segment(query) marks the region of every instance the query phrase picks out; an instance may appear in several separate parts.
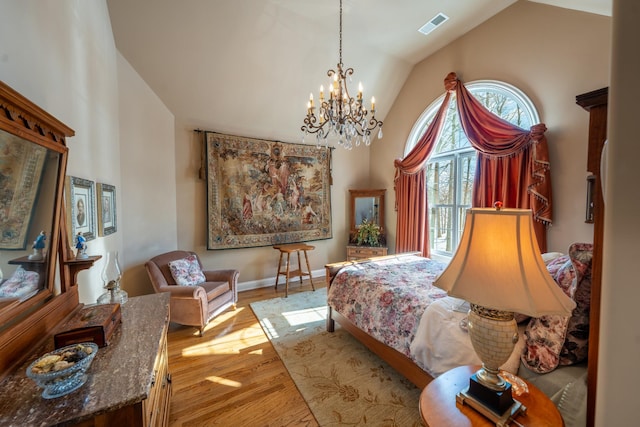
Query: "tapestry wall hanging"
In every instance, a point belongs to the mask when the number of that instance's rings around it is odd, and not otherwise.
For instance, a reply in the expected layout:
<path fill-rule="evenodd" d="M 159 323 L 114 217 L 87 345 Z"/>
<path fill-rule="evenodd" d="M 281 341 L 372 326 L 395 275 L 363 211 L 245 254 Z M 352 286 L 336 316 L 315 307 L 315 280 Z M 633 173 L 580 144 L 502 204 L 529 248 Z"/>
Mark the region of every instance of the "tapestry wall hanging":
<path fill-rule="evenodd" d="M 43 174 L 47 152 L 46 148 L 33 144 L 25 144 L 23 140 L 6 132 L 0 132 L 0 249 L 25 250 L 28 237 L 35 238 L 40 230 L 33 231 L 28 235 L 32 217 L 37 207 L 37 196 Z"/>
<path fill-rule="evenodd" d="M 314 145 L 293 144 L 205 132 L 207 170 L 208 250 L 266 246 L 332 238 L 330 180 L 331 153 L 329 148 L 319 148 Z"/>

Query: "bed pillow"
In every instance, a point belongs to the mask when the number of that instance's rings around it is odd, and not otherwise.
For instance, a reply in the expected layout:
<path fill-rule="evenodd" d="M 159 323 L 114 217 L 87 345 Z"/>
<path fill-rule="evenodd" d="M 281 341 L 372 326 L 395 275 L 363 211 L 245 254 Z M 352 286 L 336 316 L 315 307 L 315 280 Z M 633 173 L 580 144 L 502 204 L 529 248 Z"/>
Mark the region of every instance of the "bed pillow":
<path fill-rule="evenodd" d="M 588 352 L 589 320 L 591 293 L 591 269 L 593 253 L 593 244 L 578 243 L 571 246 L 569 252 L 576 275 L 576 288 L 573 298 L 576 303 L 576 307 L 573 311 L 568 323 L 565 341 L 560 356 L 560 365 L 569 365 L 581 362 L 587 360 Z"/>
<path fill-rule="evenodd" d="M 531 370 L 538 373 L 545 373 L 550 372 L 560 365 L 566 365 L 580 362 L 586 359 L 588 339 L 588 318 L 590 297 L 592 244 L 577 243 L 570 246 L 568 254 L 555 258 L 546 265 L 550 274 L 566 295 L 573 299 L 576 303 L 576 307 L 570 316 L 549 315 L 531 319 L 525 330 L 525 336 L 526 346 L 521 358 L 523 363 Z"/>
<path fill-rule="evenodd" d="M 172 261 L 168 263 L 169 268 L 172 276 L 178 285 L 185 286 L 196 286 L 205 282 L 206 279 L 201 269 L 196 256 L 192 254 L 182 259 Z"/>
<path fill-rule="evenodd" d="M 520 358 L 526 367 L 535 372 L 540 373 L 550 372 L 558 366 L 560 353 L 565 340 L 569 316 L 548 315 L 537 318 L 531 318 L 525 330 L 525 350 Z M 555 259 L 548 264 L 547 269 L 556 282 L 567 296 L 572 298 L 575 291 L 575 273 L 569 256 L 567 255 Z"/>

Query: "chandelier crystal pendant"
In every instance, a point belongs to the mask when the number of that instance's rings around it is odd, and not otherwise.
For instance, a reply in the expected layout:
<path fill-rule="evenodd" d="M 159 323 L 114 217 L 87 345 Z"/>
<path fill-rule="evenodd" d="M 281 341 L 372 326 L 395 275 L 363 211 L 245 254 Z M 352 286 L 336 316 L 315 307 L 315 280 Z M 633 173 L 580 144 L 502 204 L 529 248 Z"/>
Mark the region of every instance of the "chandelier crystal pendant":
<path fill-rule="evenodd" d="M 328 90 L 329 99 L 325 98 L 324 86 L 320 86 L 319 100 L 320 104 L 317 116 L 312 92 L 307 105 L 307 113 L 302 127 L 303 141 L 307 134 L 315 134 L 318 147 L 322 145 L 322 140 L 327 147 L 327 137 L 334 135 L 338 137 L 338 144 L 349 150 L 363 142 L 369 147 L 371 140 L 371 133 L 379 126 L 378 139 L 382 138 L 382 128 L 383 122 L 376 119 L 375 114 L 375 98 L 371 97 L 371 108 L 369 112 L 363 104 L 363 92 L 362 83 L 359 84 L 357 97 L 351 97 L 347 85 L 347 76 L 350 82 L 354 69 L 350 68 L 345 69 L 342 60 L 342 0 L 340 1 L 339 42 L 339 60 L 336 70 L 330 69 L 327 73 L 331 80 Z"/>

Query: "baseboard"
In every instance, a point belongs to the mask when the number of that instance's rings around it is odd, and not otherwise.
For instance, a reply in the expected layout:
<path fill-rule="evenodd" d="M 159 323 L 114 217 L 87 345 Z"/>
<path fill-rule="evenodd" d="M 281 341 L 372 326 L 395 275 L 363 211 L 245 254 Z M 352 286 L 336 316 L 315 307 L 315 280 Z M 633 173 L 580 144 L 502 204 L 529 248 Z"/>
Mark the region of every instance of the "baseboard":
<path fill-rule="evenodd" d="M 242 282 L 238 282 L 238 292 L 268 287 L 274 287 L 276 279 L 275 276 L 270 278 L 265 278 L 257 280 Z M 322 281 L 324 284 L 325 276 L 325 269 L 318 270 L 312 270 L 311 273 L 315 284 L 315 280 Z M 284 277 L 279 278 L 279 284 L 282 285 L 284 284 Z M 299 280 L 295 278 L 294 280 Z M 305 278 L 304 280 L 309 280 Z"/>

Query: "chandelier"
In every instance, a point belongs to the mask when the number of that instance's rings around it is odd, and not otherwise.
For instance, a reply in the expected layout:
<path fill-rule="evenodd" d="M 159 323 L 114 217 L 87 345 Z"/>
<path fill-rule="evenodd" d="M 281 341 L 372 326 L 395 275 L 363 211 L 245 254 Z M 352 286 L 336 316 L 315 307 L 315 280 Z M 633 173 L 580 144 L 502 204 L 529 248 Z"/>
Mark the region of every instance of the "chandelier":
<path fill-rule="evenodd" d="M 347 76 L 351 83 L 351 77 L 354 71 L 352 67 L 344 70 L 342 60 L 342 0 L 340 1 L 339 40 L 339 60 L 336 70 L 330 69 L 327 73 L 331 80 L 328 90 L 330 98 L 325 100 L 324 87 L 320 86 L 318 114 L 316 116 L 313 94 L 311 92 L 307 107 L 307 114 L 304 120 L 304 125 L 300 128 L 303 132 L 303 139 L 308 134 L 315 134 L 318 147 L 323 143 L 327 146 L 327 138 L 331 135 L 338 136 L 338 144 L 349 150 L 363 142 L 368 146 L 371 142 L 371 132 L 379 126 L 378 139 L 382 139 L 382 127 L 383 123 L 375 118 L 375 98 L 371 97 L 371 108 L 369 112 L 363 105 L 363 90 L 361 82 L 356 99 L 350 96 L 347 86 Z"/>

